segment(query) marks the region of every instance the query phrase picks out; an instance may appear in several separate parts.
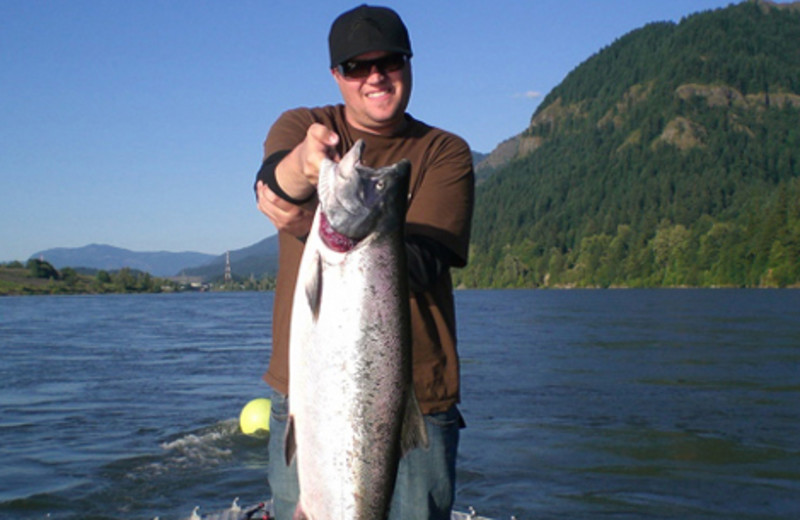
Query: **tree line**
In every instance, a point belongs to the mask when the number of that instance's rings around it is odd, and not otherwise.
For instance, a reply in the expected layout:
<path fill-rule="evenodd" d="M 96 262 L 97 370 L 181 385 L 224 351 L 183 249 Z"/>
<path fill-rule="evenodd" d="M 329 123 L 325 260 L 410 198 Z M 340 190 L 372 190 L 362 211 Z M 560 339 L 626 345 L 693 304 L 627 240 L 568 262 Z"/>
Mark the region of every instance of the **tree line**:
<path fill-rule="evenodd" d="M 93 274 L 86 274 L 70 267 L 58 269 L 48 262 L 40 259 L 30 259 L 24 265 L 18 261 L 8 263 L 0 267 L 0 295 L 50 294 L 95 294 L 118 293 L 154 293 L 179 290 L 181 285 L 173 281 L 152 276 L 148 273 L 126 268 L 115 271 L 98 270 Z"/>
<path fill-rule="evenodd" d="M 246 279 L 235 277 L 227 282 L 222 278 L 194 285 L 186 281 L 156 277 L 146 272 L 128 268 L 110 271 L 102 270 L 76 269 L 68 266 L 58 270 L 49 262 L 38 259 L 31 259 L 24 263 L 16 261 L 0 265 L 0 295 L 91 294 L 180 292 L 191 290 L 236 291 L 261 291 L 274 289 L 274 278 L 267 276 L 257 279 L 253 275 Z"/>

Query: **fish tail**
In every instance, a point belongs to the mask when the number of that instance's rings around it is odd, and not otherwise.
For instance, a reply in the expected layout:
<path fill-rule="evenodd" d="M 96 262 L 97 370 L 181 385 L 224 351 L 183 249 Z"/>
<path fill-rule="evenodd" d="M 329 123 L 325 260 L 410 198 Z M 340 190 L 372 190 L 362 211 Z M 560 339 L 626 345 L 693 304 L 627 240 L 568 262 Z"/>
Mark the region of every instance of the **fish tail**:
<path fill-rule="evenodd" d="M 293 515 L 292 520 L 310 520 L 308 516 L 305 513 L 302 508 L 302 504 L 298 503 L 295 510 Z"/>
<path fill-rule="evenodd" d="M 407 397 L 403 420 L 401 438 L 401 456 L 418 447 L 422 447 L 427 448 L 429 444 L 426 425 L 412 385 L 408 388 Z"/>

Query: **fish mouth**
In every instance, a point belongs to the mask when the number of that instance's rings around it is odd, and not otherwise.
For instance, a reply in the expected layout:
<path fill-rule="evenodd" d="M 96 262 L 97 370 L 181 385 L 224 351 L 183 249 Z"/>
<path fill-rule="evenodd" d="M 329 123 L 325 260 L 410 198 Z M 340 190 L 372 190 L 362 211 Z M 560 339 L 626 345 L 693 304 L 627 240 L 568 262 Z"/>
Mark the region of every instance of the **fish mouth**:
<path fill-rule="evenodd" d="M 359 240 L 351 238 L 337 231 L 333 228 L 324 212 L 320 212 L 320 218 L 319 231 L 320 237 L 325 245 L 330 249 L 337 252 L 345 253 L 351 250 L 358 244 Z"/>

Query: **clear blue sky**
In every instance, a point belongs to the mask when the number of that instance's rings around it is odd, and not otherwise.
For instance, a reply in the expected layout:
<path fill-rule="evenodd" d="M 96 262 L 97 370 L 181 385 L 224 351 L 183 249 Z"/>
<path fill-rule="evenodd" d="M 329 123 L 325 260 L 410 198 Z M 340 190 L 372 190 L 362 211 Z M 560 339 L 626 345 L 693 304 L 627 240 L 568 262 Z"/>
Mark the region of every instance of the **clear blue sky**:
<path fill-rule="evenodd" d="M 270 125 L 284 109 L 339 102 L 339 94 L 327 68 L 327 32 L 334 17 L 358 3 L 333 0 L 190 1 L 186 0 L 100 0 L 88 1 L 0 0 L 0 261 L 23 260 L 43 249 L 103 243 L 140 251 L 197 251 L 214 254 L 251 245 L 276 231 L 256 209 L 251 186 L 261 160 L 261 145 Z M 395 7 L 410 29 L 413 51 L 414 87 L 409 112 L 419 119 L 462 135 L 476 151 L 489 152 L 500 142 L 522 131 L 542 98 L 577 65 L 624 34 L 652 21 L 677 20 L 688 14 L 729 5 L 727 0 L 497 0 L 491 1 L 391 0 L 376 3 Z"/>

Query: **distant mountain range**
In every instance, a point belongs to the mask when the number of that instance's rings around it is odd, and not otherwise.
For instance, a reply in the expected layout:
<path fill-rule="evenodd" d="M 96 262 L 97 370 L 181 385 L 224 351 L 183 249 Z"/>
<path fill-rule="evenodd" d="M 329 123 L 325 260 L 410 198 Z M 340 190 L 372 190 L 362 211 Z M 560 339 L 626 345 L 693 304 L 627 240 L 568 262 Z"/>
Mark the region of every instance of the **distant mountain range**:
<path fill-rule="evenodd" d="M 83 268 L 112 271 L 127 268 L 143 271 L 159 277 L 189 276 L 202 278 L 207 281 L 224 275 L 227 254 L 213 255 L 195 252 L 138 252 L 103 244 L 91 244 L 86 246 L 74 248 L 52 248 L 35 253 L 31 258 L 42 258 L 58 269 L 66 267 Z M 277 270 L 277 235 L 273 235 L 255 244 L 241 249 L 230 251 L 231 271 L 234 276 L 240 278 L 254 277 L 259 279 L 264 275 L 274 275 Z"/>

